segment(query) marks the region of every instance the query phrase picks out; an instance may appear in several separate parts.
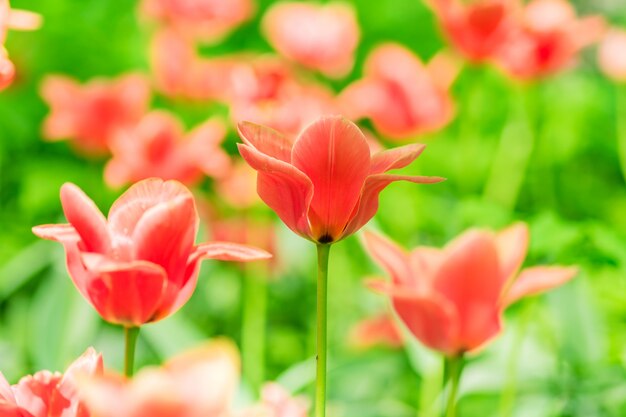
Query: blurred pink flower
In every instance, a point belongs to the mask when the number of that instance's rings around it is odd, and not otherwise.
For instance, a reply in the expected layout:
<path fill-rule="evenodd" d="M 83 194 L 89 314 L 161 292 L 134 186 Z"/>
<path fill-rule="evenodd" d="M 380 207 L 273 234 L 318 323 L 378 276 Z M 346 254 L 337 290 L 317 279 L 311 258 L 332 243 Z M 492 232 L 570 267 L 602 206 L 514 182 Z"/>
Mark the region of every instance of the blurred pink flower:
<path fill-rule="evenodd" d="M 150 367 L 142 369 L 130 380 L 111 374 L 80 380 L 79 394 L 91 412 L 92 417 L 231 417 L 231 403 L 237 390 L 240 367 L 238 353 L 233 345 L 226 341 L 214 341 L 173 357 L 161 367 Z"/>
<path fill-rule="evenodd" d="M 219 177 L 227 174 L 230 167 L 230 159 L 220 145 L 226 135 L 226 126 L 217 118 L 208 120 L 186 134 L 180 121 L 173 115 L 164 111 L 153 111 L 145 116 L 135 127 L 118 132 L 109 143 L 113 157 L 107 164 L 105 170 L 105 181 L 111 186 L 117 187 L 151 177 L 156 177 L 168 180 L 174 179 L 188 185 L 196 184 L 204 175 Z"/>
<path fill-rule="evenodd" d="M 105 154 L 109 152 L 109 142 L 114 134 L 137 123 L 147 110 L 150 98 L 150 90 L 146 79 L 140 75 L 132 74 L 123 76 L 113 80 L 96 79 L 83 85 L 65 76 L 47 76 L 42 85 L 41 94 L 51 108 L 51 112 L 43 122 L 43 137 L 49 140 L 69 139 L 78 150 L 88 154 Z"/>
<path fill-rule="evenodd" d="M 293 398 L 288 391 L 277 383 L 266 383 L 262 388 L 261 395 L 261 399 L 260 403 L 238 415 L 238 417 L 307 417 L 307 404 L 305 400 L 301 398 Z"/>
<path fill-rule="evenodd" d="M 369 56 L 365 64 L 363 79 L 354 82 L 343 91 L 339 99 L 343 110 L 351 120 L 355 120 L 366 117 L 370 118 L 378 132 L 392 139 L 408 139 L 420 134 L 436 131 L 450 122 L 454 113 L 454 105 L 448 90 L 460 70 L 459 64 L 446 54 L 440 54 L 434 57 L 426 67 L 413 53 L 401 45 L 389 43 L 377 47 Z"/>
<path fill-rule="evenodd" d="M 622 83 L 626 82 L 626 30 L 620 29 L 611 29 L 603 39 L 599 47 L 598 60 L 601 69 L 605 75 L 617 82 Z"/>
<path fill-rule="evenodd" d="M 544 77 L 569 67 L 575 63 L 577 56 L 582 49 L 599 40 L 605 30 L 605 20 L 599 16 L 591 16 L 578 19 L 572 5 L 567 0 L 532 0 L 526 6 L 515 30 L 500 50 L 496 58 L 499 64 L 507 73 L 516 78 L 528 80 Z"/>
<path fill-rule="evenodd" d="M 13 64 L 9 59 L 8 53 L 4 47 L 8 29 L 19 30 L 33 30 L 38 29 L 41 25 L 41 16 L 35 13 L 21 10 L 11 9 L 9 0 L 0 0 L 0 91 L 12 83 L 15 75 L 15 68 Z"/>
<path fill-rule="evenodd" d="M 11 387 L 0 372 L 0 416 L 5 417 L 90 417 L 89 413 L 77 396 L 77 380 L 83 377 L 101 375 L 103 371 L 103 364 L 101 355 L 96 353 L 93 348 L 88 348 L 86 352 L 69 366 L 64 374 L 40 371 L 32 376 L 25 376 L 16 384 Z"/>
<path fill-rule="evenodd" d="M 457 0 L 428 0 L 435 13 L 446 36 L 459 52 L 472 62 L 481 62 L 491 58 L 507 40 L 511 32 L 515 28 L 516 13 L 521 6 L 518 0 L 477 0 L 468 3 Z"/>
<path fill-rule="evenodd" d="M 37 236 L 62 243 L 66 252 L 68 271 L 78 290 L 106 321 L 131 327 L 162 319 L 172 314 L 184 305 L 194 291 L 198 276 L 200 259 L 213 259 L 236 261 L 249 261 L 270 258 L 267 252 L 247 246 L 226 242 L 194 243 L 198 227 L 198 217 L 192 193 L 180 183 L 152 178 L 141 181 L 129 188 L 112 206 L 107 220 L 93 202 L 75 185 L 66 182 L 61 189 L 61 201 L 68 223 L 33 227 L 33 231 Z"/>
<path fill-rule="evenodd" d="M 300 2 L 280 2 L 271 6 L 266 13 L 262 23 L 263 31 L 271 44 L 280 54 L 308 68 L 317 70 L 329 76 L 338 77 L 346 75 L 352 68 L 354 61 L 354 53 L 358 45 L 360 33 L 354 9 L 349 3 L 335 2 L 323 4 Z"/>
<path fill-rule="evenodd" d="M 238 129 L 244 144 L 237 145 L 241 154 L 248 164 L 257 171 L 257 190 L 261 198 L 281 219 L 295 233 L 312 241 L 325 244 L 338 241 L 356 232 L 374 216 L 378 208 L 378 196 L 383 189 L 393 182 L 402 180 L 417 183 L 435 183 L 444 179 L 436 177 L 410 176 L 385 174 L 389 170 L 405 167 L 417 158 L 425 146 L 418 144 L 405 146 L 371 155 L 369 145 L 359 128 L 351 122 L 339 116 L 326 116 L 318 119 L 302 131 L 293 144 L 281 134 L 269 128 L 246 122 L 240 123 Z"/>
<path fill-rule="evenodd" d="M 203 41 L 216 41 L 225 36 L 238 26 L 252 17 L 256 5 L 250 0 L 142 0 L 140 7 L 142 14 L 150 18 L 155 19 L 180 31 L 187 36 Z"/>
<path fill-rule="evenodd" d="M 403 341 L 402 336 L 390 314 L 386 313 L 378 316 L 369 318 L 357 323 L 350 332 L 350 342 L 357 347 L 366 349 L 371 347 L 381 345 L 396 348 L 403 346 Z"/>
<path fill-rule="evenodd" d="M 523 297 L 540 293 L 563 284 L 573 278 L 579 271 L 574 267 L 531 267 L 518 272 L 526 256 L 528 241 L 528 228 L 521 222 L 496 234 L 485 230 L 469 230 L 448 244 L 443 250 L 429 247 L 420 247 L 407 252 L 389 240 L 372 233 L 367 233 L 365 239 L 366 246 L 370 254 L 391 277 L 392 282 L 375 281 L 370 284 L 372 288 L 389 296 L 396 312 L 411 333 L 425 345 L 446 355 L 453 356 L 479 348 L 501 332 L 502 311 L 508 306 Z"/>
<path fill-rule="evenodd" d="M 262 202 L 261 201 L 256 191 L 256 171 L 239 158 L 233 165 L 232 169 L 229 170 L 228 174 L 219 178 L 216 183 L 216 190 L 218 197 L 233 207 L 240 209 L 246 209 Z"/>

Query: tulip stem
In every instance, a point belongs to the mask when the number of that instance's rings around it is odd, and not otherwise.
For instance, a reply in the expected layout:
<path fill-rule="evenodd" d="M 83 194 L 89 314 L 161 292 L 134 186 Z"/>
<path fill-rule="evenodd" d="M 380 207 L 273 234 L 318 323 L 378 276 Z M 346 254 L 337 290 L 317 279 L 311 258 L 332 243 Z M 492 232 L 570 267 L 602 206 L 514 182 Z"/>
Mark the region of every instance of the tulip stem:
<path fill-rule="evenodd" d="M 326 375 L 327 353 L 327 291 L 328 263 L 331 244 L 317 244 L 318 268 L 317 297 L 317 344 L 316 367 L 316 386 L 315 417 L 325 417 L 326 393 Z"/>
<path fill-rule="evenodd" d="M 242 347 L 243 371 L 246 378 L 254 390 L 254 392 L 258 392 L 264 379 L 265 365 L 265 351 L 267 304 L 267 272 L 263 265 L 252 264 L 245 267 L 244 271 L 244 295 L 242 333 Z"/>
<path fill-rule="evenodd" d="M 136 343 L 140 328 L 138 327 L 124 327 L 125 339 L 125 353 L 124 368 L 124 372 L 127 377 L 132 377 L 134 370 L 134 360 Z"/>
<path fill-rule="evenodd" d="M 450 382 L 450 388 L 446 408 L 445 417 L 456 417 L 456 412 L 457 398 L 460 380 L 464 365 L 464 359 L 462 354 L 444 359 L 445 368 Z"/>
<path fill-rule="evenodd" d="M 620 165 L 623 177 L 626 179 L 626 88 L 622 88 L 621 86 L 617 86 L 616 91 L 616 127 L 618 151 Z"/>

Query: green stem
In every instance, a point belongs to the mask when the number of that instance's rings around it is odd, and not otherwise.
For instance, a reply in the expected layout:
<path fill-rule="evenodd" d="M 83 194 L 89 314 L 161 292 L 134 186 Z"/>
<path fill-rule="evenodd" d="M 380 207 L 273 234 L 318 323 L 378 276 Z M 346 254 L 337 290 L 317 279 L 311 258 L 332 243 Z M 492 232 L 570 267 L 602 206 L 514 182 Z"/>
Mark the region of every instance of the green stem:
<path fill-rule="evenodd" d="M 124 368 L 124 372 L 127 377 L 132 377 L 134 370 L 134 360 L 136 343 L 140 328 L 138 327 L 124 327 L 125 341 L 125 353 Z"/>
<path fill-rule="evenodd" d="M 244 296 L 242 326 L 242 347 L 243 369 L 246 379 L 257 393 L 264 379 L 265 365 L 265 350 L 267 307 L 267 283 L 264 265 L 247 264 L 244 273 Z"/>
<path fill-rule="evenodd" d="M 316 373 L 315 417 L 325 417 L 326 393 L 326 374 L 327 352 L 327 298 L 328 264 L 330 248 L 330 244 L 317 244 L 318 266 L 317 299 L 317 340 Z"/>
<path fill-rule="evenodd" d="M 456 412 L 457 398 L 460 380 L 464 365 L 464 359 L 462 354 L 460 355 L 444 359 L 445 363 L 445 367 L 448 372 L 448 376 L 450 381 L 450 388 L 445 415 L 447 417 L 456 417 Z"/>

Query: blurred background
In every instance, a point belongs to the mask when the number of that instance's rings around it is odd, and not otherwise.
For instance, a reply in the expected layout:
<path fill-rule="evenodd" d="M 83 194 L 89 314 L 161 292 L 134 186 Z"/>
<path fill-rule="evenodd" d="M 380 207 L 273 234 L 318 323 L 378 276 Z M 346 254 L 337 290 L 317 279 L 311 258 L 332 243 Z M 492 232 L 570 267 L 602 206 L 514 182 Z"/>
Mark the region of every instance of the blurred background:
<path fill-rule="evenodd" d="M 447 182 L 435 185 L 394 184 L 382 193 L 379 213 L 369 226 L 387 234 L 406 247 L 421 245 L 441 246 L 469 227 L 502 228 L 520 219 L 531 226 L 531 242 L 526 264 L 580 265 L 581 274 L 569 284 L 544 296 L 523 300 L 506 311 L 505 332 L 484 351 L 470 359 L 461 385 L 460 416 L 626 416 L 626 190 L 618 143 L 626 143 L 626 104 L 619 110 L 620 97 L 626 97 L 626 86 L 606 77 L 598 68 L 594 45 L 580 53 L 577 64 L 538 80 L 518 81 L 493 65 L 464 65 L 456 55 L 456 77 L 449 90 L 456 112 L 439 128 L 410 135 L 402 141 L 427 143 L 426 152 L 404 172 L 447 177 Z M 41 95 L 43 81 L 51 74 L 66 75 L 83 84 L 95 78 L 113 79 L 127 73 L 144 74 L 151 86 L 150 109 L 164 109 L 179 118 L 187 130 L 217 115 L 227 128 L 221 148 L 235 159 L 238 137 L 234 128 L 234 106 L 212 97 L 191 97 L 183 87 L 170 85 L 158 76 L 159 56 L 177 61 L 176 50 L 160 50 L 155 40 L 161 29 L 158 22 L 141 12 L 139 2 L 104 0 L 12 0 L 11 7 L 34 11 L 44 16 L 42 28 L 31 32 L 9 31 L 5 46 L 18 71 L 12 85 L 0 93 L 0 368 L 10 382 L 38 369 L 62 370 L 90 344 L 103 353 L 107 367 L 122 369 L 122 329 L 105 324 L 79 295 L 67 275 L 61 245 L 38 240 L 30 231 L 33 225 L 64 222 L 59 199 L 59 187 L 68 180 L 80 186 L 105 213 L 124 188 L 106 183 L 103 174 L 109 157 L 86 154 L 67 141 L 44 141 L 42 126 L 51 106 Z M 205 339 L 222 335 L 234 339 L 243 350 L 244 380 L 241 402 L 249 401 L 262 380 L 276 380 L 295 393 L 312 394 L 315 339 L 315 253 L 313 245 L 293 235 L 262 203 L 243 208 L 222 199 L 218 178 L 204 176 L 193 184 L 202 218 L 201 237 L 209 239 L 219 231 L 215 217 L 244 218 L 270 223 L 260 233 L 276 253 L 276 264 L 246 266 L 205 260 L 196 293 L 182 310 L 162 322 L 146 325 L 140 334 L 137 357 L 138 365 L 154 364 Z M 360 321 L 389 312 L 384 298 L 365 289 L 364 278 L 382 274 L 364 252 L 358 234 L 334 246 L 330 261 L 329 336 L 329 415 L 366 417 L 432 415 L 441 365 L 438 357 L 410 339 L 400 347 L 382 343 L 364 347 L 353 330 Z M 419 0 L 351 1 L 361 31 L 353 67 L 343 75 L 330 77 L 318 71 L 296 67 L 298 76 L 337 95 L 364 75 L 364 64 L 371 51 L 384 42 L 398 42 L 426 62 L 449 46 L 432 9 Z M 272 1 L 257 0 L 250 14 L 217 40 L 193 44 L 199 61 L 246 53 L 246 58 L 276 53 L 263 33 L 261 20 Z M 613 26 L 626 28 L 626 10 L 622 0 L 571 0 L 579 15 L 601 15 Z M 386 148 L 399 144 L 366 119 L 360 123 Z"/>

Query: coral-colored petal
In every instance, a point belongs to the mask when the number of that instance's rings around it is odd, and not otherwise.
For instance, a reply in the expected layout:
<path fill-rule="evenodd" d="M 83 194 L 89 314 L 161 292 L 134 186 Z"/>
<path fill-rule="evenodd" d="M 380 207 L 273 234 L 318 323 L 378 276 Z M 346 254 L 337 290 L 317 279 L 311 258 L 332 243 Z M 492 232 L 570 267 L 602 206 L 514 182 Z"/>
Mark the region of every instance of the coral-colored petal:
<path fill-rule="evenodd" d="M 223 122 L 217 119 L 211 119 L 206 122 L 193 129 L 187 136 L 188 145 L 185 149 L 187 155 L 190 160 L 195 161 L 196 166 L 202 170 L 207 175 L 218 178 L 223 177 L 229 173 L 231 163 L 228 155 L 224 150 L 220 148 L 220 144 L 223 140 L 226 134 L 226 128 Z"/>
<path fill-rule="evenodd" d="M 363 186 L 358 204 L 355 208 L 353 213 L 350 217 L 351 219 L 344 231 L 343 236 L 347 236 L 354 233 L 364 225 L 375 215 L 379 205 L 378 196 L 387 186 L 396 181 L 404 181 L 427 184 L 440 182 L 446 179 L 439 177 L 413 176 L 409 176 L 382 174 L 376 174 L 367 177 Z"/>
<path fill-rule="evenodd" d="M 227 242 L 208 242 L 197 246 L 190 258 L 190 263 L 200 259 L 213 259 L 225 261 L 232 261 L 245 262 L 268 259 L 272 257 L 272 255 L 264 250 L 251 246 L 242 244 Z"/>
<path fill-rule="evenodd" d="M 379 152 L 372 156 L 370 174 L 381 174 L 393 169 L 399 169 L 405 167 L 415 160 L 422 153 L 426 146 L 422 144 L 410 144 Z"/>
<path fill-rule="evenodd" d="M 471 350 L 481 345 L 500 331 L 499 309 L 498 302 L 503 284 L 501 276 L 496 245 L 492 234 L 484 231 L 470 230 L 449 244 L 445 249 L 445 259 L 437 270 L 437 274 L 433 283 L 436 291 L 448 300 L 455 306 L 459 319 L 459 345 L 466 350 Z"/>
<path fill-rule="evenodd" d="M 412 275 L 416 281 L 416 285 L 420 285 L 426 288 L 431 288 L 433 279 L 435 278 L 437 270 L 445 258 L 444 253 L 442 250 L 436 248 L 426 247 L 419 247 L 412 250 L 409 255 L 409 259 L 412 270 Z"/>
<path fill-rule="evenodd" d="M 262 200 L 272 209 L 291 230 L 304 237 L 309 238 L 311 234 L 308 217 L 309 208 L 313 195 L 313 186 L 310 179 L 295 167 L 278 159 L 266 155 L 251 146 L 238 144 L 239 151 L 242 156 L 251 167 L 258 171 L 257 178 L 257 191 Z"/>
<path fill-rule="evenodd" d="M 402 336 L 393 320 L 388 313 L 382 315 L 366 319 L 358 323 L 351 331 L 350 338 L 353 344 L 361 348 L 367 348 L 378 345 L 382 345 L 392 347 L 401 347 L 403 344 Z"/>
<path fill-rule="evenodd" d="M 13 63 L 9 60 L 2 46 L 0 46 L 0 91 L 9 86 L 13 81 L 15 77 L 15 67 Z"/>
<path fill-rule="evenodd" d="M 36 13 L 24 10 L 18 10 L 12 9 L 9 13 L 7 24 L 10 29 L 27 31 L 25 30 L 36 30 L 41 26 L 42 22 L 42 16 Z"/>
<path fill-rule="evenodd" d="M 57 387 L 58 391 L 66 398 L 75 398 L 77 394 L 78 379 L 82 377 L 102 374 L 104 369 L 102 355 L 97 353 L 93 347 L 90 347 L 68 367 Z"/>
<path fill-rule="evenodd" d="M 110 240 L 105 217 L 90 198 L 79 188 L 75 185 L 70 183 L 65 183 L 61 188 L 60 195 L 64 213 L 69 222 L 76 230 L 80 236 L 84 245 L 84 249 L 91 252 L 106 253 L 110 245 Z"/>
<path fill-rule="evenodd" d="M 315 238 L 326 242 L 338 240 L 349 221 L 352 213 L 359 200 L 361 189 L 370 170 L 370 151 L 365 137 L 355 124 L 339 116 L 327 116 L 319 119 L 304 130 L 295 142 L 292 153 L 292 164 L 305 174 L 313 183 L 314 191 L 309 213 L 312 231 Z"/>
<path fill-rule="evenodd" d="M 520 268 L 526 256 L 529 238 L 529 230 L 525 223 L 518 223 L 499 232 L 496 236 L 495 241 L 498 253 L 503 282 L 507 282 L 512 279 Z"/>
<path fill-rule="evenodd" d="M 22 415 L 18 413 L 14 395 L 10 385 L 2 373 L 0 371 L 0 412 L 5 412 L 14 411 L 16 414 L 7 414 L 10 416 L 18 416 Z"/>
<path fill-rule="evenodd" d="M 52 402 L 56 387 L 61 378 L 61 374 L 57 372 L 53 373 L 48 371 L 40 371 L 31 376 L 29 375 L 21 378 L 19 382 L 12 387 L 15 397 L 16 402 L 23 411 L 22 416 L 29 417 L 46 417 L 50 415 L 55 415 L 61 410 L 57 409 L 61 406 L 69 405 L 67 400 L 63 401 L 66 404 L 57 405 Z"/>
<path fill-rule="evenodd" d="M 44 225 L 36 226 L 32 228 L 33 233 L 37 236 L 44 239 L 51 240 L 59 242 L 68 242 L 66 241 L 78 242 L 81 240 L 80 236 L 74 227 L 70 224 L 53 224 L 49 225 Z"/>
<path fill-rule="evenodd" d="M 524 297 L 538 294 L 559 286 L 567 282 L 577 275 L 579 271 L 577 267 L 545 267 L 541 266 L 524 269 L 508 291 L 504 295 L 502 301 L 502 306 L 507 306 Z"/>
<path fill-rule="evenodd" d="M 412 281 L 411 270 L 408 258 L 406 251 L 398 246 L 390 240 L 380 235 L 370 232 L 365 232 L 363 236 L 366 247 L 369 253 L 377 262 L 389 275 L 392 279 L 394 283 L 399 284 L 410 285 Z"/>
<path fill-rule="evenodd" d="M 248 122 L 242 122 L 237 125 L 239 135 L 244 142 L 249 146 L 270 157 L 289 163 L 291 162 L 292 143 L 280 133 L 270 128 L 252 123 Z"/>

